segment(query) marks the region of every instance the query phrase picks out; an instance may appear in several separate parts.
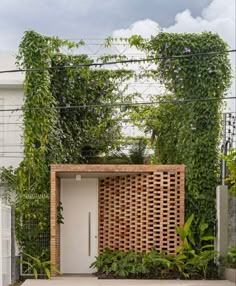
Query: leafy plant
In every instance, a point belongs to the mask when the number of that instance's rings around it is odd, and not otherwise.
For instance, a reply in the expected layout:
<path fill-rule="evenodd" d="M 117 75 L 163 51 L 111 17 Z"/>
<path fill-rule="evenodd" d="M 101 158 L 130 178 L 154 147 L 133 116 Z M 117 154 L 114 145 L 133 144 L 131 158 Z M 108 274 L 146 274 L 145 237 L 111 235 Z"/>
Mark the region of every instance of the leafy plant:
<path fill-rule="evenodd" d="M 214 248 L 214 244 L 206 244 L 206 242 L 211 241 L 213 242 L 215 238 L 213 235 L 209 235 L 207 234 L 208 230 L 208 225 L 202 217 L 197 227 L 194 230 L 197 233 L 193 234 L 193 225 L 192 226 L 195 216 L 193 213 L 186 221 L 183 227 L 181 228 L 180 226 L 176 226 L 176 230 L 183 242 L 183 246 L 182 244 L 178 249 L 179 251 L 183 251 L 184 253 L 188 253 L 193 255 L 197 252 L 206 249 L 210 248 Z"/>
<path fill-rule="evenodd" d="M 162 256 L 156 249 L 152 248 L 149 253 L 146 253 L 144 257 L 143 262 L 145 269 L 147 269 L 147 271 L 149 275 L 152 273 L 152 275 L 160 277 L 165 269 L 169 269 L 169 268 L 171 264 L 169 260 L 165 257 Z"/>
<path fill-rule="evenodd" d="M 168 278 L 174 276 L 175 278 L 179 278 L 182 277 L 187 278 L 189 274 L 185 273 L 185 261 L 187 257 L 183 254 L 180 253 L 176 255 L 169 255 L 164 252 L 159 252 L 155 249 L 153 248 L 144 256 L 143 263 L 148 274 L 154 274 L 156 278 L 157 277 L 162 278 Z"/>
<path fill-rule="evenodd" d="M 223 51 L 227 50 L 227 44 L 217 35 L 210 32 L 187 34 L 161 32 L 150 40 L 146 42 L 133 36 L 134 41 L 128 40 L 132 45 L 156 59 L 157 68 L 146 72 L 147 77 L 150 72 L 154 80 L 158 78 L 165 86 L 167 95 L 160 98 L 159 94 L 152 98 L 160 103 L 149 107 L 134 108 L 135 118 L 138 126 L 143 127 L 142 129 L 151 133 L 155 154 L 154 161 L 163 164 L 186 164 L 186 217 L 194 213 L 199 217 L 205 212 L 205 220 L 213 231 L 215 220 L 215 190 L 219 180 L 219 144 L 221 125 L 222 98 L 231 84 L 231 69 L 228 57 Z M 214 55 L 206 53 L 222 51 L 222 55 Z M 205 56 L 192 55 L 205 52 Z M 186 55 L 186 57 L 176 58 L 176 55 Z"/>
<path fill-rule="evenodd" d="M 129 152 L 129 156 L 132 164 L 144 164 L 145 158 L 145 154 L 147 146 L 147 139 L 143 138 L 139 138 L 136 143 L 136 144 L 131 145 L 131 148 Z"/>
<path fill-rule="evenodd" d="M 178 233 L 180 237 L 183 242 L 183 245 L 182 245 L 177 249 L 182 250 L 185 252 L 191 252 L 193 251 L 193 247 L 195 244 L 194 238 L 191 229 L 191 225 L 193 221 L 194 217 L 194 214 L 192 214 L 187 220 L 182 228 L 178 226 L 176 226 L 177 233 Z"/>
<path fill-rule="evenodd" d="M 25 99 L 23 107 L 24 139 L 24 158 L 19 167 L 12 176 L 5 176 L 6 182 L 16 193 L 16 236 L 22 250 L 31 255 L 38 255 L 44 250 L 49 250 L 49 200 L 50 178 L 49 164 L 54 163 L 84 163 L 91 162 L 104 152 L 109 155 L 118 146 L 121 135 L 121 126 L 119 122 L 122 118 L 120 110 L 110 107 L 118 101 L 127 102 L 133 95 L 124 96 L 127 86 L 123 83 L 135 74 L 127 70 L 110 70 L 89 68 L 92 59 L 85 55 L 74 56 L 61 53 L 62 48 L 70 49 L 79 45 L 56 37 L 43 36 L 33 31 L 26 31 L 19 47 L 18 60 L 19 67 L 28 70 L 34 69 L 34 72 L 27 72 L 24 84 L 24 93 Z M 220 39 L 218 35 L 210 33 L 190 34 L 160 33 L 148 41 L 139 36 L 133 36 L 125 41 L 131 46 L 134 46 L 156 60 L 158 69 L 143 71 L 139 78 L 159 80 L 165 85 L 168 94 L 161 103 L 148 109 L 134 108 L 132 117 L 141 129 L 152 134 L 151 140 L 155 151 L 155 157 L 153 162 L 173 164 L 182 163 L 186 165 L 186 212 L 187 216 L 194 212 L 196 217 L 200 217 L 204 212 L 207 225 L 212 229 L 215 221 L 215 187 L 218 181 L 218 164 L 220 124 L 220 112 L 222 104 L 222 98 L 230 84 L 231 75 L 226 43 Z M 133 151 L 133 161 L 142 162 L 145 149 L 144 142 Z M 190 225 L 196 224 L 192 231 L 192 235 L 199 248 L 207 242 L 195 236 L 199 232 L 194 230 L 199 221 L 195 219 Z M 209 55 L 174 58 L 177 55 L 213 52 Z M 115 55 L 109 55 L 99 59 L 104 62 L 122 57 Z M 46 238 L 46 243 L 40 246 L 33 243 L 38 238 Z M 185 244 L 193 245 L 191 235 L 187 233 Z M 66 112 L 72 105 L 81 107 Z M 27 195 L 36 197 L 34 201 L 27 199 Z M 45 199 L 38 200 L 37 195 L 45 195 Z M 70 65 L 79 67 L 75 69 L 65 68 Z M 106 45 L 110 46 L 112 40 L 108 38 Z M 124 162 L 123 157 L 115 162 Z M 63 221 L 60 215 L 58 222 Z M 65 105 L 65 110 L 59 107 Z M 124 89 L 120 90 L 124 84 Z"/>
<path fill-rule="evenodd" d="M 194 251 L 191 253 L 178 253 L 175 255 L 169 255 L 164 252 L 160 252 L 153 248 L 146 254 L 136 253 L 132 250 L 126 252 L 119 250 L 115 250 L 105 249 L 96 259 L 91 265 L 92 268 L 96 268 L 98 272 L 97 273 L 99 277 L 124 278 L 146 278 L 171 279 L 181 278 L 185 279 L 192 278 L 208 278 L 211 273 L 213 267 L 215 267 L 214 263 L 214 259 L 216 259 L 218 253 L 213 250 L 207 250 L 203 249 L 199 251 Z"/>
<path fill-rule="evenodd" d="M 236 149 L 234 149 L 232 148 L 229 153 L 229 154 L 222 157 L 226 160 L 227 170 L 227 177 L 226 181 L 227 183 L 228 181 L 230 189 L 229 187 L 230 193 L 231 191 L 233 195 L 236 196 Z"/>
<path fill-rule="evenodd" d="M 120 83 L 131 76 L 133 72 L 122 70 L 96 70 L 88 66 L 94 61 L 86 55 L 76 56 L 61 54 L 62 47 L 67 50 L 77 47 L 85 43 L 76 43 L 54 37 L 45 36 L 31 30 L 25 32 L 19 47 L 17 61 L 18 67 L 28 70 L 35 69 L 35 72 L 26 72 L 24 87 L 23 119 L 24 127 L 23 141 L 24 145 L 24 158 L 17 169 L 11 172 L 13 176 L 9 177 L 6 169 L 4 173 L 6 182 L 16 194 L 16 199 L 14 203 L 16 218 L 16 235 L 21 251 L 38 256 L 43 250 L 49 254 L 50 228 L 50 203 L 49 199 L 50 187 L 50 163 L 82 163 L 91 162 L 93 158 L 104 152 L 107 153 L 118 144 L 117 140 L 121 138 L 120 112 L 109 106 L 122 98 L 125 102 L 127 98 L 123 95 Z M 61 204 L 57 210 L 57 223 L 63 223 Z M 66 66 L 79 65 L 85 65 L 74 69 L 63 68 Z M 72 106 L 81 106 L 81 108 L 71 109 L 69 113 L 64 111 Z M 90 108 L 84 108 L 88 105 L 96 105 Z M 66 109 L 60 109 L 62 105 Z"/>
<path fill-rule="evenodd" d="M 64 224 L 64 218 L 62 214 L 63 210 L 63 206 L 61 201 L 60 201 L 58 206 L 57 207 L 57 223 L 60 224 Z"/>
<path fill-rule="evenodd" d="M 27 267 L 25 271 L 27 273 L 29 272 L 33 274 L 35 279 L 38 279 L 39 276 L 44 275 L 49 279 L 51 278 L 51 270 L 56 273 L 61 274 L 58 270 L 55 265 L 52 265 L 51 261 L 46 261 L 43 259 L 44 253 L 40 254 L 42 255 L 38 257 L 35 257 L 29 254 L 25 253 L 23 253 L 22 256 L 23 258 L 24 256 L 25 260 L 20 260 L 17 262 L 23 265 L 26 265 Z"/>
<path fill-rule="evenodd" d="M 218 252 L 214 250 L 214 245 L 208 242 L 214 242 L 214 236 L 207 234 L 208 230 L 208 225 L 202 217 L 194 228 L 195 234 L 193 234 L 193 222 L 195 217 L 193 213 L 187 220 L 182 228 L 176 225 L 176 230 L 183 242 L 183 244 L 177 248 L 178 251 L 186 256 L 185 267 L 186 272 L 190 275 L 194 275 L 203 276 L 206 280 L 209 270 L 209 265 L 214 262 L 218 255 Z"/>
<path fill-rule="evenodd" d="M 99 274 L 114 275 L 112 276 L 119 277 L 128 277 L 132 275 L 138 275 L 141 273 L 145 273 L 145 268 L 142 264 L 142 256 L 141 254 L 137 254 L 132 250 L 128 250 L 130 251 L 126 252 L 119 250 L 115 250 L 113 251 L 108 248 L 107 248 L 96 258 L 95 262 L 92 263 L 90 267 L 92 268 L 96 268 L 97 269 Z"/>
<path fill-rule="evenodd" d="M 229 249 L 228 253 L 227 254 L 227 260 L 230 266 L 230 267 L 235 268 L 236 268 L 236 246 L 231 246 Z"/>
<path fill-rule="evenodd" d="M 212 250 L 202 250 L 197 253 L 197 255 L 195 252 L 192 258 L 187 262 L 187 266 L 191 265 L 193 266 L 192 271 L 193 273 L 197 273 L 199 275 L 203 274 L 202 275 L 204 279 L 207 279 L 207 276 L 209 271 L 209 267 L 210 263 L 214 262 L 214 261 L 218 256 L 218 251 Z"/>

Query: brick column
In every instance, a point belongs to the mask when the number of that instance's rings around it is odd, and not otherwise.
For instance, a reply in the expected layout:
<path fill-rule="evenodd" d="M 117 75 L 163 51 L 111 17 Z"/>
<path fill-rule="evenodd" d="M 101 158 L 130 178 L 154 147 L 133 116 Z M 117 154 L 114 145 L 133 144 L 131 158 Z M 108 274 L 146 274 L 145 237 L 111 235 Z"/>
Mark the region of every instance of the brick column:
<path fill-rule="evenodd" d="M 52 170 L 51 175 L 51 181 L 50 212 L 50 220 L 51 228 L 50 226 L 51 231 L 50 244 L 50 257 L 52 265 L 56 266 L 58 268 L 56 269 L 60 269 L 60 226 L 57 222 L 57 206 L 59 205 L 60 191 L 60 182 L 59 178 L 56 177 L 56 172 Z M 55 273 L 53 273 L 53 269 L 51 269 L 52 271 L 52 275 L 55 276 Z"/>

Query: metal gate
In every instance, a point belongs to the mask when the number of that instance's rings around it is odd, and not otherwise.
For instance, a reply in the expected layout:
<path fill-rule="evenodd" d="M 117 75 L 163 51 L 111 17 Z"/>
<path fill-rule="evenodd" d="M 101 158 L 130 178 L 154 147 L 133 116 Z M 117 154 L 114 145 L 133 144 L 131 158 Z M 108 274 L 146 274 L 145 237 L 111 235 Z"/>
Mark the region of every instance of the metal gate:
<path fill-rule="evenodd" d="M 11 209 L 10 207 L 6 205 L 0 200 L 0 286 L 6 286 L 10 284 L 11 282 Z"/>

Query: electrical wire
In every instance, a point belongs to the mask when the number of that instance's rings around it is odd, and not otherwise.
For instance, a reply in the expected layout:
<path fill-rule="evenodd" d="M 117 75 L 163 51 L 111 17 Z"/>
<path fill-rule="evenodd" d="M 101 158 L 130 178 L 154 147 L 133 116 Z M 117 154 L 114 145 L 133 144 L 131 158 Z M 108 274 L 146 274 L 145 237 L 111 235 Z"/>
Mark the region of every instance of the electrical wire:
<path fill-rule="evenodd" d="M 132 127 L 136 127 L 137 121 L 137 119 L 136 120 L 131 118 L 126 118 L 122 119 L 122 123 L 121 121 L 120 123 L 118 119 L 115 119 L 115 122 L 120 126 L 126 128 Z M 22 121 L 21 123 L 17 122 L 1 122 L 0 125 L 0 131 L 1 133 L 1 128 L 7 126 L 11 125 L 16 126 L 17 126 L 20 128 L 24 128 L 24 124 Z M 149 123 L 153 122 L 155 123 L 158 118 L 157 116 L 149 116 L 142 122 L 146 122 L 148 121 Z M 234 119 L 234 115 L 232 114 L 236 114 L 236 112 L 228 112 L 226 113 L 221 113 L 223 116 L 223 114 L 232 115 Z M 84 122 L 87 123 L 87 120 L 83 119 L 81 119 L 80 122 Z M 216 117 L 211 117 L 211 119 L 213 119 L 218 118 L 217 114 Z M 138 119 L 140 122 L 141 120 L 142 119 Z M 10 129 L 9 131 L 14 131 Z"/>
<path fill-rule="evenodd" d="M 205 56 L 210 55 L 212 56 L 221 54 L 232 53 L 236 52 L 236 49 L 231 49 L 233 50 L 221 51 L 209 52 L 191 53 L 178 55 L 170 56 L 165 56 L 153 57 L 138 59 L 131 59 L 116 61 L 93 63 L 74 65 L 54 66 L 42 68 L 22 69 L 0 70 L 0 74 L 9 73 L 33 72 L 36 72 L 48 70 L 57 70 L 70 69 L 74 69 L 84 67 L 98 67 L 110 65 L 121 64 L 128 64 L 146 62 L 154 61 L 159 60 L 168 60 L 186 58 L 197 56 Z"/>
<path fill-rule="evenodd" d="M 78 109 L 97 108 L 102 107 L 100 108 L 115 107 L 123 107 L 123 106 L 127 107 L 131 106 L 148 105 L 158 104 L 173 103 L 190 103 L 202 101 L 204 102 L 207 101 L 214 101 L 225 100 L 236 99 L 235 95 L 230 97 L 208 98 L 200 98 L 182 99 L 164 100 L 141 102 L 129 102 L 123 103 L 125 102 L 113 103 L 97 104 L 79 105 L 53 106 L 55 107 L 50 106 L 38 107 L 38 106 L 27 108 L 26 107 L 9 109 L 0 109 L 0 112 L 20 112 L 24 111 L 43 110 L 66 110 L 71 109 L 69 110 Z"/>

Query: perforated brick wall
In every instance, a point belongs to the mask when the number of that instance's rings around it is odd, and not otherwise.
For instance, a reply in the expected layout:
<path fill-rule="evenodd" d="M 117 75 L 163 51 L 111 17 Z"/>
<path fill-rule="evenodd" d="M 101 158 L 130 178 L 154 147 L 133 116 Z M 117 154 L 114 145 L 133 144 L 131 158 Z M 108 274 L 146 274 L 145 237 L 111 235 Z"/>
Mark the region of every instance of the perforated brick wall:
<path fill-rule="evenodd" d="M 99 252 L 101 252 L 107 247 L 113 249 L 117 248 L 125 250 L 133 249 L 139 252 L 144 251 L 148 251 L 152 247 L 166 250 L 170 253 L 175 253 L 175 248 L 181 243 L 175 231 L 175 225 L 183 226 L 184 222 L 184 165 L 51 165 L 51 216 L 50 220 L 51 226 L 51 241 L 50 248 L 52 265 L 56 265 L 60 269 L 60 226 L 57 222 L 57 209 L 60 199 L 60 175 L 72 173 L 74 175 L 79 173 L 96 174 L 98 173 L 103 174 L 105 179 L 100 179 L 99 186 L 99 246 Z M 128 174 L 123 176 L 118 176 L 119 173 Z M 107 178 L 106 174 L 113 174 Z M 57 275 L 51 268 L 53 275 Z"/>
<path fill-rule="evenodd" d="M 155 172 L 147 174 L 142 174 L 108 177 L 99 181 L 99 250 L 100 254 L 107 246 L 111 249 L 118 249 L 126 251 L 133 249 L 137 252 L 147 252 L 153 247 L 159 250 L 164 250 L 170 253 L 175 253 L 176 248 L 180 243 L 180 239 L 177 234 L 175 228 L 176 225 L 183 225 L 184 219 L 184 176 L 183 172 L 170 170 L 172 171 L 167 171 Z"/>

